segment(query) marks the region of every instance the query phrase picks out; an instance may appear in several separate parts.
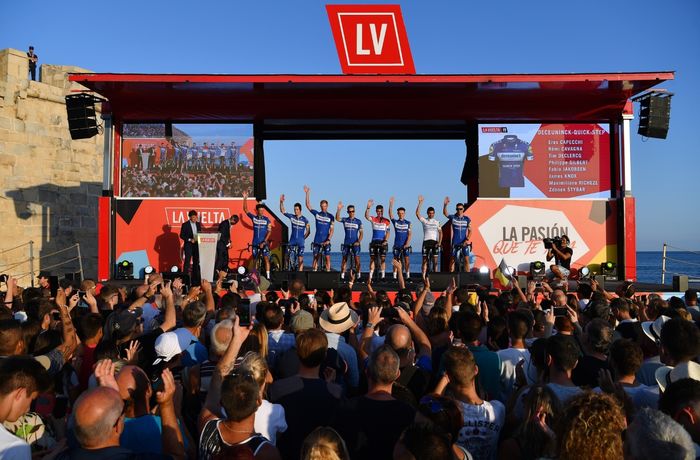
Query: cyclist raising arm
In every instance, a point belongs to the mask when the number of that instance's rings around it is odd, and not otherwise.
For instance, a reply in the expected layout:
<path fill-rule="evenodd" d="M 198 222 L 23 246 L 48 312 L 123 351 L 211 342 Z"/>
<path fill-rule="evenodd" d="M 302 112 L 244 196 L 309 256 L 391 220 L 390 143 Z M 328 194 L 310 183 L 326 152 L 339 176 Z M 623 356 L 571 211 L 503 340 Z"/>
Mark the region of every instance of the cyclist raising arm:
<path fill-rule="evenodd" d="M 248 211 L 247 203 L 248 193 L 243 191 L 243 212 L 251 219 L 253 226 L 253 238 L 252 242 L 253 254 L 253 258 L 257 259 L 259 251 L 261 251 L 264 261 L 267 278 L 270 279 L 270 258 L 269 239 L 271 235 L 271 229 L 272 227 L 270 219 L 264 215 L 264 205 L 259 202 L 256 205 L 256 215 Z"/>
<path fill-rule="evenodd" d="M 450 272 L 454 272 L 457 258 L 460 254 L 464 257 L 464 270 L 469 272 L 470 258 L 470 247 L 471 243 L 470 239 L 471 233 L 470 218 L 464 215 L 465 206 L 461 203 L 457 203 L 456 208 L 456 212 L 452 215 L 448 214 L 447 207 L 450 201 L 449 197 L 445 197 L 443 208 L 443 213 L 450 221 L 452 228 L 452 256 L 450 262 Z"/>
<path fill-rule="evenodd" d="M 315 236 L 312 244 L 313 250 L 313 270 L 316 271 L 321 257 L 325 254 L 325 265 L 326 271 L 330 271 L 330 242 L 334 231 L 333 222 L 333 215 L 327 212 L 328 206 L 327 199 L 320 202 L 321 211 L 314 210 L 311 206 L 310 195 L 310 188 L 305 185 L 304 190 L 306 197 L 305 203 L 308 210 L 314 215 L 315 221 Z"/>
<path fill-rule="evenodd" d="M 422 224 L 424 236 L 422 250 L 423 255 L 422 266 L 423 279 L 426 277 L 428 260 L 431 256 L 433 260 L 433 269 L 437 268 L 438 256 L 438 249 L 440 246 L 442 238 L 442 231 L 440 223 L 435 217 L 435 211 L 433 207 L 428 207 L 427 212 L 427 219 L 421 215 L 421 209 L 424 199 L 422 195 L 418 197 L 418 202 L 416 210 L 416 216 Z"/>
<path fill-rule="evenodd" d="M 374 218 L 369 215 L 373 200 L 369 199 L 365 214 L 366 219 L 371 222 L 372 230 L 372 239 L 370 243 L 370 265 L 369 278 L 371 280 L 375 267 L 375 259 L 378 254 L 381 258 L 381 269 L 382 271 L 381 278 L 385 278 L 385 262 L 389 235 L 390 233 L 389 220 L 383 217 L 383 205 L 377 205 L 375 209 L 377 214 Z"/>
<path fill-rule="evenodd" d="M 288 243 L 287 257 L 297 255 L 298 265 L 298 271 L 303 271 L 304 240 L 310 235 L 310 225 L 307 218 L 301 214 L 302 210 L 300 203 L 294 203 L 294 214 L 287 213 L 284 206 L 285 196 L 283 193 L 280 197 L 280 212 L 286 217 L 290 219 L 292 228 Z"/>
<path fill-rule="evenodd" d="M 389 216 L 395 231 L 395 237 L 393 249 L 393 255 L 394 259 L 401 261 L 406 273 L 405 277 L 410 279 L 410 252 L 411 248 L 410 243 L 412 235 L 411 222 L 405 219 L 405 208 L 401 207 L 397 208 L 398 219 L 394 219 L 393 208 L 395 199 L 391 196 L 389 203 Z M 393 275 L 395 279 L 397 276 L 397 270 L 394 266 Z"/>
<path fill-rule="evenodd" d="M 345 233 L 345 237 L 342 248 L 341 279 L 345 279 L 345 271 L 347 264 L 348 257 L 352 255 L 354 261 L 356 277 L 355 279 L 359 281 L 361 270 L 359 252 L 360 254 L 360 244 L 363 236 L 362 221 L 355 217 L 355 209 L 354 205 L 348 205 L 347 209 L 348 217 L 340 218 L 340 212 L 343 206 L 342 202 L 339 201 L 335 217 L 336 221 L 343 223 Z"/>

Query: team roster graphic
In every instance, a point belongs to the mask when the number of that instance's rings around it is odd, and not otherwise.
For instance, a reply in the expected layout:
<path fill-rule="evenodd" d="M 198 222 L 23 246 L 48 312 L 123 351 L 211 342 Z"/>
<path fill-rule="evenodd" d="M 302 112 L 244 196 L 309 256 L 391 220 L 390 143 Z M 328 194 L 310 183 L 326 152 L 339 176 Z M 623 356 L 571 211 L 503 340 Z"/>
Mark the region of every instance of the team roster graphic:
<path fill-rule="evenodd" d="M 610 172 L 610 141 L 609 128 L 605 125 L 591 124 L 485 124 L 479 126 L 479 195 L 483 197 L 504 198 L 609 198 L 611 185 Z"/>
<path fill-rule="evenodd" d="M 189 197 L 194 198 L 217 197 L 241 197 L 244 191 L 252 194 L 254 173 L 253 152 L 253 124 L 174 124 L 171 133 L 166 133 L 166 124 L 125 124 L 122 133 L 121 180 L 121 197 Z"/>

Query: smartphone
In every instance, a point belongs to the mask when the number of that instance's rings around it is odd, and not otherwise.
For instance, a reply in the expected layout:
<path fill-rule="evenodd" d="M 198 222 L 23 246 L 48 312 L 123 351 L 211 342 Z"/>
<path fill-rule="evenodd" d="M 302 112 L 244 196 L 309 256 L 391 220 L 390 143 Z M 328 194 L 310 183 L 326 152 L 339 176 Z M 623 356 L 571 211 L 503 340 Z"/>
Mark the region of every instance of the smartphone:
<path fill-rule="evenodd" d="M 79 299 L 83 299 L 85 297 L 86 293 L 85 291 L 77 291 L 77 296 L 78 294 Z"/>
<path fill-rule="evenodd" d="M 475 291 L 468 291 L 468 297 L 467 302 L 471 304 L 472 305 L 477 305 L 479 301 L 477 292 Z"/>
<path fill-rule="evenodd" d="M 311 303 L 315 302 L 316 298 L 315 300 L 315 295 L 313 294 L 308 294 L 308 298 L 310 303 Z"/>
<path fill-rule="evenodd" d="M 59 288 L 59 281 L 58 276 L 52 275 L 47 279 L 49 280 L 50 290 L 50 296 L 51 298 L 55 298 L 57 294 L 57 292 Z"/>
<path fill-rule="evenodd" d="M 289 289 L 289 281 L 285 279 L 281 283 L 281 289 L 284 291 L 288 291 Z"/>
<path fill-rule="evenodd" d="M 236 314 L 239 318 L 239 325 L 248 327 L 251 323 L 250 306 L 250 299 L 241 299 L 237 308 Z"/>
<path fill-rule="evenodd" d="M 557 316 L 567 316 L 568 310 L 567 312 L 567 308 L 563 307 L 555 307 L 554 310 L 554 315 Z"/>

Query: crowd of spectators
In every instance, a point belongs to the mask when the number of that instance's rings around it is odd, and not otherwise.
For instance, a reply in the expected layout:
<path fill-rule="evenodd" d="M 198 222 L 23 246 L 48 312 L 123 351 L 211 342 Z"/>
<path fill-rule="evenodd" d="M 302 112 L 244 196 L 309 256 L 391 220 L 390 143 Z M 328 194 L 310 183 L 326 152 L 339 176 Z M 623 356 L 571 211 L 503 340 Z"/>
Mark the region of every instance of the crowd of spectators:
<path fill-rule="evenodd" d="M 185 172 L 172 168 L 156 168 L 147 172 L 134 168 L 123 169 L 121 177 L 122 181 L 122 197 L 240 197 L 245 192 L 253 194 L 253 169 L 240 167 L 238 171 L 219 172 L 206 169 Z"/>
<path fill-rule="evenodd" d="M 401 277 L 396 295 L 372 288 L 352 296 L 352 279 L 334 290 L 309 292 L 300 280 L 289 281 L 289 291 L 262 291 L 254 286 L 225 285 L 225 273 L 215 282 L 192 287 L 154 275 L 131 287 L 85 280 L 77 287 L 64 279 L 53 297 L 45 276 L 36 288 L 22 288 L 10 277 L 0 315 L 0 459 L 99 459 L 184 458 L 329 459 L 694 459 L 700 451 L 700 333 L 696 322 L 700 317 L 696 291 L 686 291 L 685 298 L 635 295 L 633 286 L 625 282 L 615 294 L 593 283 L 580 283 L 575 293 L 552 288 L 546 283 L 495 293 L 471 291 L 451 284 L 444 292 L 433 292 L 427 279 L 409 290 Z"/>

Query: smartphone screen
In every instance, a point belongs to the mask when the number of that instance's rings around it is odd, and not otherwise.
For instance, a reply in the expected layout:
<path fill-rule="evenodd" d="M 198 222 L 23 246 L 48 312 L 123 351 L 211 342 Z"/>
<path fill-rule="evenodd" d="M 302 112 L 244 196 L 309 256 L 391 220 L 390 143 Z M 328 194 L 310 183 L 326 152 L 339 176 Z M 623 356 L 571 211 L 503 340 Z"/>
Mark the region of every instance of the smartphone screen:
<path fill-rule="evenodd" d="M 239 326 L 248 326 L 251 324 L 250 305 L 250 299 L 241 299 L 236 312 L 239 318 Z"/>
<path fill-rule="evenodd" d="M 281 289 L 284 291 L 288 291 L 289 287 L 289 281 L 287 280 L 283 280 L 281 284 Z"/>
<path fill-rule="evenodd" d="M 50 293 L 50 297 L 55 298 L 59 287 L 59 283 L 58 276 L 53 275 L 49 277 Z"/>
<path fill-rule="evenodd" d="M 564 307 L 555 307 L 554 310 L 554 315 L 557 316 L 566 316 L 567 314 L 567 309 Z"/>

